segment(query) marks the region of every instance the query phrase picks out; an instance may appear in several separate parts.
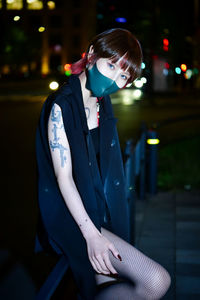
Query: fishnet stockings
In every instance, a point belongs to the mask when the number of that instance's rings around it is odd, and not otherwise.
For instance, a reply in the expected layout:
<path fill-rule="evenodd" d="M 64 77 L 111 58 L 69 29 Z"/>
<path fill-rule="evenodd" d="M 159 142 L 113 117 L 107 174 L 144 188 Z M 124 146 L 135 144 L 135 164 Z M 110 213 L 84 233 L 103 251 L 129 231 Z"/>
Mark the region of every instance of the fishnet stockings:
<path fill-rule="evenodd" d="M 119 275 L 119 280 L 106 275 L 96 274 L 96 281 L 98 286 L 101 287 L 95 299 L 96 300 L 154 300 L 161 299 L 169 288 L 171 280 L 167 271 L 160 265 L 148 257 L 131 245 L 117 236 L 102 227 L 102 234 L 112 242 L 118 250 L 122 258 L 122 261 L 117 260 L 111 253 L 109 255 L 111 262 Z"/>

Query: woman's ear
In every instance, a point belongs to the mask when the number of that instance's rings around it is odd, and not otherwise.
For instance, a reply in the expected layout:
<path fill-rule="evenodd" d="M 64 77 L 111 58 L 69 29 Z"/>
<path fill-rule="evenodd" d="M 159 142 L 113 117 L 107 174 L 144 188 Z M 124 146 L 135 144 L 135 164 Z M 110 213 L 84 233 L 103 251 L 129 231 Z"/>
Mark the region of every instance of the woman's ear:
<path fill-rule="evenodd" d="M 94 52 L 94 49 L 92 44 L 89 48 L 87 55 L 87 60 L 86 69 L 89 69 L 93 66 L 91 65 L 92 59 L 91 58 Z"/>
<path fill-rule="evenodd" d="M 94 49 L 92 44 L 89 48 L 88 54 L 93 54 L 94 53 Z"/>
<path fill-rule="evenodd" d="M 93 53 L 94 53 L 94 49 L 92 44 L 89 48 L 88 55 L 87 54 L 88 60 L 89 63 L 90 61 L 90 59 Z"/>

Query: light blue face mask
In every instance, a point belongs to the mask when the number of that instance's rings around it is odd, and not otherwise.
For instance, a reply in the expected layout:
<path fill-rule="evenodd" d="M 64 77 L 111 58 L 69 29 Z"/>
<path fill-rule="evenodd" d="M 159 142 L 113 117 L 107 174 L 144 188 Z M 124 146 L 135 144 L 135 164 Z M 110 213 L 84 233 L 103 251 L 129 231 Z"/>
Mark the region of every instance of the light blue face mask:
<path fill-rule="evenodd" d="M 110 94 L 114 93 L 120 89 L 117 85 L 115 81 L 105 76 L 100 72 L 99 71 L 95 63 L 91 69 L 87 70 L 86 74 L 87 78 L 86 83 L 86 88 L 92 92 L 92 96 L 98 97 L 102 97 L 106 95 L 110 95 Z"/>

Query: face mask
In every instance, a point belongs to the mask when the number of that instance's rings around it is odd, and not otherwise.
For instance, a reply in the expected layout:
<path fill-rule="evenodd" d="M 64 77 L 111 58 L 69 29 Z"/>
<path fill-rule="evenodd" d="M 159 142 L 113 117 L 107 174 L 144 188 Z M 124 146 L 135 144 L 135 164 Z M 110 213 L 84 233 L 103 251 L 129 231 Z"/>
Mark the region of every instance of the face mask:
<path fill-rule="evenodd" d="M 102 97 L 106 95 L 108 95 L 114 93 L 120 89 L 117 85 L 115 81 L 105 76 L 100 72 L 99 71 L 95 63 L 91 69 L 87 70 L 86 74 L 87 78 L 86 83 L 86 88 L 88 89 L 92 92 L 92 96 L 98 97 Z"/>

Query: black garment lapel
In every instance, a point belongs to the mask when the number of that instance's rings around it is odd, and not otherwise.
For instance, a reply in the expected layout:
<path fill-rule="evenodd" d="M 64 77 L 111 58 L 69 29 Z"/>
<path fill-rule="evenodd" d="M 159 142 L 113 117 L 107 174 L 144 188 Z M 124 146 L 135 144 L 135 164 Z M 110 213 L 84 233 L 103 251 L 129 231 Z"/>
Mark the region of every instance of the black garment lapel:
<path fill-rule="evenodd" d="M 114 118 L 110 102 L 110 97 L 106 97 L 101 100 L 100 105 L 100 120 L 99 124 L 100 128 L 100 166 L 103 185 L 104 183 L 109 169 L 110 157 L 110 152 L 115 141 L 113 141 L 114 133 L 115 129 L 115 125 L 118 119 Z"/>
<path fill-rule="evenodd" d="M 100 169 L 102 180 L 103 185 L 107 174 L 109 166 L 110 156 L 110 151 L 112 147 L 112 141 L 114 134 L 114 130 L 117 119 L 113 117 L 112 105 L 109 96 L 107 96 L 100 100 L 100 119 L 99 123 L 100 129 Z M 74 96 L 75 96 L 79 111 L 83 130 L 86 136 L 86 141 L 88 154 L 90 159 L 90 150 L 89 148 L 91 144 L 88 142 L 91 137 L 89 139 L 89 130 L 86 117 L 83 100 L 82 95 L 81 87 L 79 78 L 75 75 L 71 75 L 69 79 L 69 83 L 72 90 Z"/>

